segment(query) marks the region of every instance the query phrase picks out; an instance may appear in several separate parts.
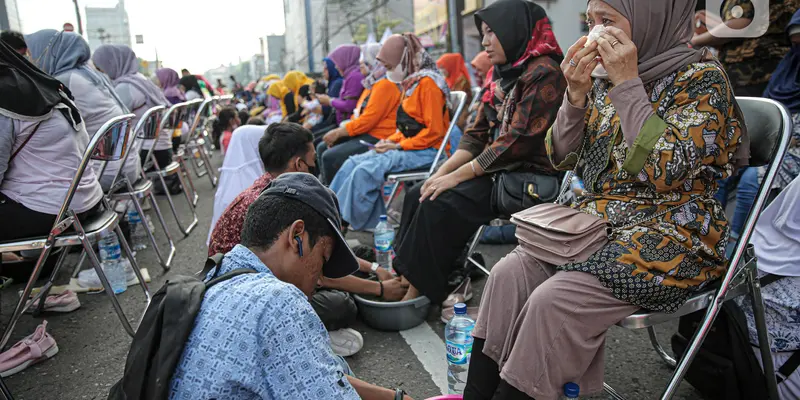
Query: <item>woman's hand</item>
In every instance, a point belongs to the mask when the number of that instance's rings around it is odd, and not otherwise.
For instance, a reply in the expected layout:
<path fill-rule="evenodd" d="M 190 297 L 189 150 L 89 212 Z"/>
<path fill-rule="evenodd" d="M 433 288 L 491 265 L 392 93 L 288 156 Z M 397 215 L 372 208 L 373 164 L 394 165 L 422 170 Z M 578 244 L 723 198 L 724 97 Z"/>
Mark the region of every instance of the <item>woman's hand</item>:
<path fill-rule="evenodd" d="M 331 104 L 331 99 L 328 95 L 320 94 L 315 97 L 319 100 L 319 101 L 321 105 L 326 106 L 330 106 Z"/>
<path fill-rule="evenodd" d="M 448 190 L 449 190 L 461 183 L 454 173 L 451 173 L 434 179 L 432 178 L 427 181 L 423 187 L 423 191 L 419 201 L 422 202 L 429 197 L 432 202 L 440 195 Z"/>
<path fill-rule="evenodd" d="M 608 73 L 609 79 L 616 87 L 626 81 L 638 78 L 638 52 L 636 47 L 623 31 L 617 28 L 611 27 L 607 27 L 606 32 L 599 37 L 597 41 L 597 49 L 602 59 L 602 64 Z"/>
<path fill-rule="evenodd" d="M 348 135 L 347 130 L 343 128 L 337 128 L 330 131 L 323 136 L 323 141 L 327 144 L 328 148 L 332 148 L 339 139 Z"/>
<path fill-rule="evenodd" d="M 389 141 L 385 141 L 383 140 L 381 141 L 375 145 L 375 149 L 374 149 L 376 153 L 381 154 L 391 150 L 400 150 L 401 148 L 399 144 Z"/>
<path fill-rule="evenodd" d="M 421 193 L 425 193 L 428 189 L 433 183 L 435 181 L 439 178 L 448 174 L 443 172 L 443 168 L 440 167 L 437 171 L 436 173 L 435 173 L 424 182 L 421 191 Z"/>
<path fill-rule="evenodd" d="M 598 54 L 596 41 L 592 43 L 587 47 L 583 48 L 588 38 L 585 36 L 580 38 L 577 42 L 570 47 L 564 60 L 561 64 L 561 67 L 568 84 L 567 94 L 569 102 L 576 107 L 584 107 L 587 101 L 587 96 L 592 87 L 592 80 L 591 73 L 599 62 L 596 58 Z"/>

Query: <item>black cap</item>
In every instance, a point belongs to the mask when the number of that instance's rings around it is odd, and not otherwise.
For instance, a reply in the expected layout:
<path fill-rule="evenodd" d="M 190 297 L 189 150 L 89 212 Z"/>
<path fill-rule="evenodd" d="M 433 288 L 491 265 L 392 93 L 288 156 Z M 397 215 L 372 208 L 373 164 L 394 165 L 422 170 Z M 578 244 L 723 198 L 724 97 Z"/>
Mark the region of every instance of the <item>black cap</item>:
<path fill-rule="evenodd" d="M 323 266 L 323 276 L 330 278 L 340 278 L 350 275 L 359 269 L 357 258 L 347 244 L 341 233 L 341 222 L 338 199 L 334 192 L 327 188 L 313 175 L 306 173 L 284 173 L 272 181 L 261 195 L 268 195 L 281 196 L 299 201 L 314 209 L 328 221 L 334 233 L 335 244 L 331 257 Z"/>

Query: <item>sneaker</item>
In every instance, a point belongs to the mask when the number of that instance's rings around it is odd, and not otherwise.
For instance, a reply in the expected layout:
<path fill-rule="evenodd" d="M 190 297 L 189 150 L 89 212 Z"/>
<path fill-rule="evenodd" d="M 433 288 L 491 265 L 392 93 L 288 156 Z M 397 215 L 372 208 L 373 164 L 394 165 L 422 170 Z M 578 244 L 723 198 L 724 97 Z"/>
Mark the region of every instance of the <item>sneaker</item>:
<path fill-rule="evenodd" d="M 94 268 L 90 268 L 79 272 L 77 281 L 80 286 L 87 288 L 102 290 L 103 286 Z M 129 261 L 125 258 L 120 261 L 126 263 L 125 269 L 126 273 L 127 285 L 130 286 L 138 284 L 138 280 Z"/>
<path fill-rule="evenodd" d="M 453 306 L 458 303 L 465 303 L 473 298 L 473 292 L 470 277 L 466 277 L 461 283 L 447 298 L 442 304 L 443 309 L 452 309 Z"/>
<path fill-rule="evenodd" d="M 356 330 L 348 328 L 338 330 L 329 332 L 330 341 L 331 347 L 335 354 L 344 357 L 352 356 L 362 349 L 364 343 L 362 335 Z"/>
<path fill-rule="evenodd" d="M 28 336 L 17 343 L 7 351 L 0 354 L 0 377 L 8 377 L 27 368 L 32 365 L 50 358 L 58 353 L 58 347 L 53 337 L 45 331 L 46 329 L 47 321 L 43 321 L 36 329 L 34 333 Z"/>
<path fill-rule="evenodd" d="M 455 311 L 453 307 L 443 308 L 441 315 L 441 321 L 446 324 L 454 317 Z M 467 307 L 467 315 L 474 320 L 477 321 L 479 311 L 479 307 Z"/>
<path fill-rule="evenodd" d="M 76 293 L 69 290 L 67 290 L 62 293 L 57 295 L 48 295 L 45 301 L 43 311 L 48 312 L 59 312 L 64 313 L 73 311 L 80 307 L 80 302 Z M 30 305 L 26 312 L 32 312 L 38 307 L 39 299 Z"/>

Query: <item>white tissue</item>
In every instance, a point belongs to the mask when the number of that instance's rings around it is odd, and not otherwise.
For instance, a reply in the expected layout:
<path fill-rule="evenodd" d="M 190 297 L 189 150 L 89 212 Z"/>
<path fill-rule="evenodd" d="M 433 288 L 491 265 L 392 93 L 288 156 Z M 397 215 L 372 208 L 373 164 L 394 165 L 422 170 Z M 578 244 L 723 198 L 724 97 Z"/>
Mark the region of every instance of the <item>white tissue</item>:
<path fill-rule="evenodd" d="M 587 36 L 588 39 L 585 44 L 584 47 L 588 47 L 591 43 L 595 42 L 601 35 L 602 34 L 606 32 L 605 26 L 603 25 L 595 25 Z"/>

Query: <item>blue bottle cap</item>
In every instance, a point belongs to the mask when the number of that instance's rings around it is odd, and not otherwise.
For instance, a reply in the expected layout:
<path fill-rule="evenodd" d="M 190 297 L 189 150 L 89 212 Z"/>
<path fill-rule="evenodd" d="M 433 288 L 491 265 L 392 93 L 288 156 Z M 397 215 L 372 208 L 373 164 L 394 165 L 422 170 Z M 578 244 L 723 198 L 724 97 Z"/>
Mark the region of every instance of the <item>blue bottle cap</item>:
<path fill-rule="evenodd" d="M 569 382 L 565 384 L 563 389 L 565 397 L 570 398 L 578 398 L 580 390 L 579 389 L 579 385 L 575 383 L 571 382 Z"/>
<path fill-rule="evenodd" d="M 387 221 L 388 219 L 386 215 L 381 215 L 379 218 L 380 221 Z"/>
<path fill-rule="evenodd" d="M 454 305 L 454 310 L 456 315 L 463 315 L 467 313 L 467 308 L 466 304 L 462 303 L 458 303 Z"/>

